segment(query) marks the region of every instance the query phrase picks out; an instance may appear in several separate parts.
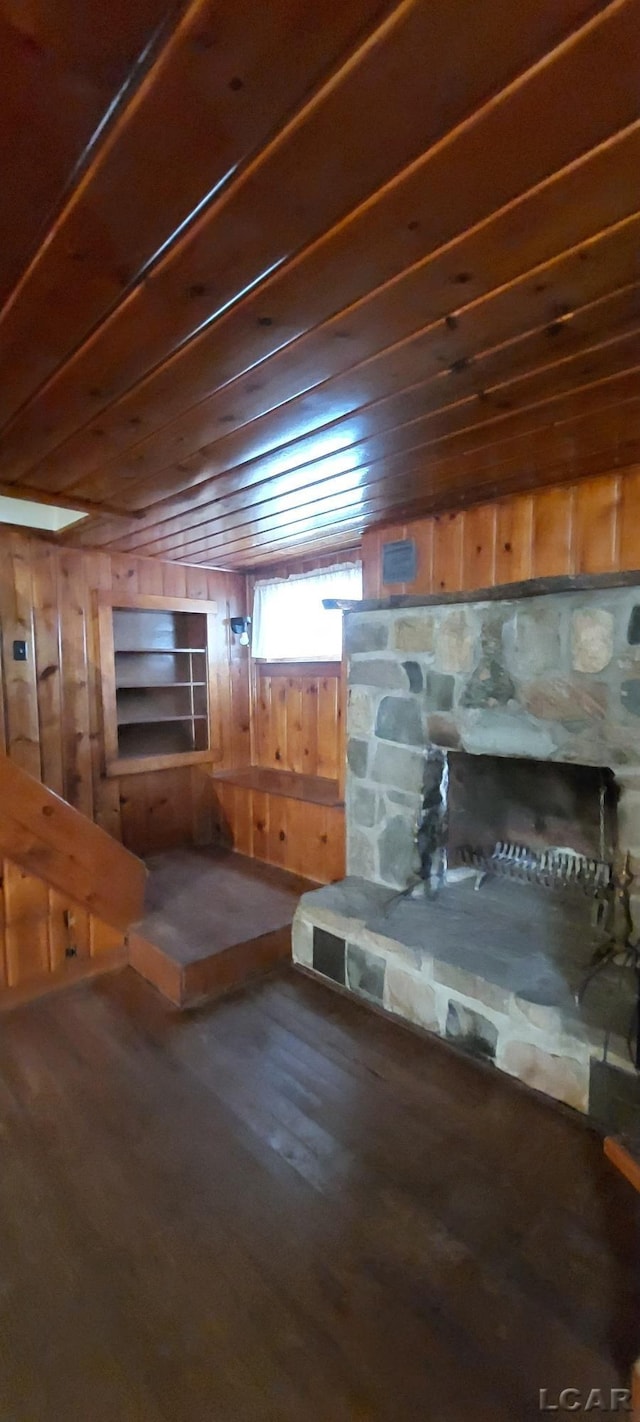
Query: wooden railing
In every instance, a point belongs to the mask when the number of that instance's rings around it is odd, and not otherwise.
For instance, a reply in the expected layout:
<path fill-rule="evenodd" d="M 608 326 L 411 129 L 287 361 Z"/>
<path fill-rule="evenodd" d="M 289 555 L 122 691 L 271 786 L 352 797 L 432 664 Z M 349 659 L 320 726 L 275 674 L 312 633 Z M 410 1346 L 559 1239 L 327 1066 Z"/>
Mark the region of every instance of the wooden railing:
<path fill-rule="evenodd" d="M 91 821 L 24 771 L 6 756 L 0 756 L 0 857 L 6 857 L 30 874 L 41 880 L 108 925 L 123 931 L 142 914 L 146 871 L 142 862 Z"/>

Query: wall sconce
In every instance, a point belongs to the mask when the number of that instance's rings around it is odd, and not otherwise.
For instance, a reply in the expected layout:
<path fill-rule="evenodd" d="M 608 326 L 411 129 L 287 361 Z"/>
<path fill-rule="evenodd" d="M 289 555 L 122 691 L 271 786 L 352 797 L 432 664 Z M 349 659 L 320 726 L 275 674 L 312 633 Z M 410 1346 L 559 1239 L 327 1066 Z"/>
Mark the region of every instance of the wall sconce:
<path fill-rule="evenodd" d="M 239 643 L 243 646 L 249 646 L 250 642 L 249 630 L 251 625 L 251 617 L 230 617 L 230 624 L 231 630 L 234 635 L 239 636 Z"/>

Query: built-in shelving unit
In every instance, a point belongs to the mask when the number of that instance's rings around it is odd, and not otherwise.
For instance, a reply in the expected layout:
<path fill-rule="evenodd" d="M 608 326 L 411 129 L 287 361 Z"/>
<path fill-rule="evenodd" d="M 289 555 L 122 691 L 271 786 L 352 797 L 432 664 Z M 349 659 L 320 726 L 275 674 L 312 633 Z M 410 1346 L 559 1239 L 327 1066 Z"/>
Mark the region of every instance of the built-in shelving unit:
<path fill-rule="evenodd" d="M 100 608 L 100 617 L 107 773 L 150 768 L 154 765 L 206 759 L 211 751 L 211 723 L 209 650 L 214 604 L 199 604 L 193 600 L 177 600 L 176 605 L 163 598 L 142 598 L 115 605 Z"/>
<path fill-rule="evenodd" d="M 119 757 L 125 758 L 208 750 L 209 741 L 207 682 L 207 632 L 206 613 L 115 607 L 113 611 L 113 628 Z"/>

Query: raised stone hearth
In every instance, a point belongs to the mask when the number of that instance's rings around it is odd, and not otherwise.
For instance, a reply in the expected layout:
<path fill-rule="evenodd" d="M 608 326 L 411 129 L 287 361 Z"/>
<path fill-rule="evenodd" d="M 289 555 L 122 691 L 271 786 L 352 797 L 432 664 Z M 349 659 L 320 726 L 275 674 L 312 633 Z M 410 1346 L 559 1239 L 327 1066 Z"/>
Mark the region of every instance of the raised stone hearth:
<path fill-rule="evenodd" d="M 612 964 L 598 975 L 579 1007 L 574 998 L 594 943 L 587 906 L 528 886 L 490 882 L 477 894 L 470 879 L 451 887 L 427 905 L 361 879 L 349 877 L 341 883 L 310 892 L 302 898 L 294 918 L 293 949 L 295 961 L 418 1026 L 427 1029 L 578 1110 L 593 1113 L 603 1125 L 624 1129 L 631 1123 L 640 1102 L 627 1040 L 635 1002 L 635 981 L 632 971 Z M 628 1085 L 620 1091 L 620 1074 Z M 627 1114 L 621 1117 L 619 1097 Z"/>
<path fill-rule="evenodd" d="M 369 1000 L 480 1055 L 516 1077 L 613 1126 L 622 1116 L 640 1119 L 640 1097 L 627 1039 L 634 1040 L 635 977 L 631 968 L 608 966 L 590 986 L 580 1009 L 574 1000 L 596 946 L 593 890 L 546 888 L 543 874 L 535 884 L 491 880 L 476 894 L 472 881 L 452 883 L 451 865 L 481 862 L 504 840 L 526 846 L 544 865 L 547 847 L 567 864 L 567 849 L 605 867 L 629 852 L 634 933 L 640 934 L 640 589 L 622 587 L 541 594 L 511 599 L 355 610 L 344 617 L 348 664 L 347 881 L 304 897 L 296 917 L 293 954 L 300 963 Z"/>

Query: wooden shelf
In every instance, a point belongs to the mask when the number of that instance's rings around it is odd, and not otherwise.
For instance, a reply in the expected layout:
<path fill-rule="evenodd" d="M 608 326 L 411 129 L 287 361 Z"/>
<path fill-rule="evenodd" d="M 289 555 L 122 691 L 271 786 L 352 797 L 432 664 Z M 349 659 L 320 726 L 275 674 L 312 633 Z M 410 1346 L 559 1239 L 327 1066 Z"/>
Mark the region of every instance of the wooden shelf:
<path fill-rule="evenodd" d="M 113 689 L 115 705 L 112 738 L 114 757 L 121 764 L 144 764 L 175 757 L 177 763 L 184 757 L 209 753 L 209 705 L 207 677 L 207 645 L 209 630 L 206 612 L 156 603 L 152 606 L 113 606 L 111 612 L 111 633 L 114 672 Z"/>
<path fill-rule="evenodd" d="M 331 807 L 339 807 L 343 803 L 340 797 L 338 780 L 257 766 L 251 766 L 212 772 L 212 779 L 224 782 L 259 792 Z"/>
<path fill-rule="evenodd" d="M 204 721 L 208 719 L 206 715 L 199 713 L 192 714 L 188 713 L 177 715 L 162 715 L 118 717 L 118 725 L 122 727 L 130 725 L 155 725 L 174 722 L 189 724 L 193 721 Z"/>

